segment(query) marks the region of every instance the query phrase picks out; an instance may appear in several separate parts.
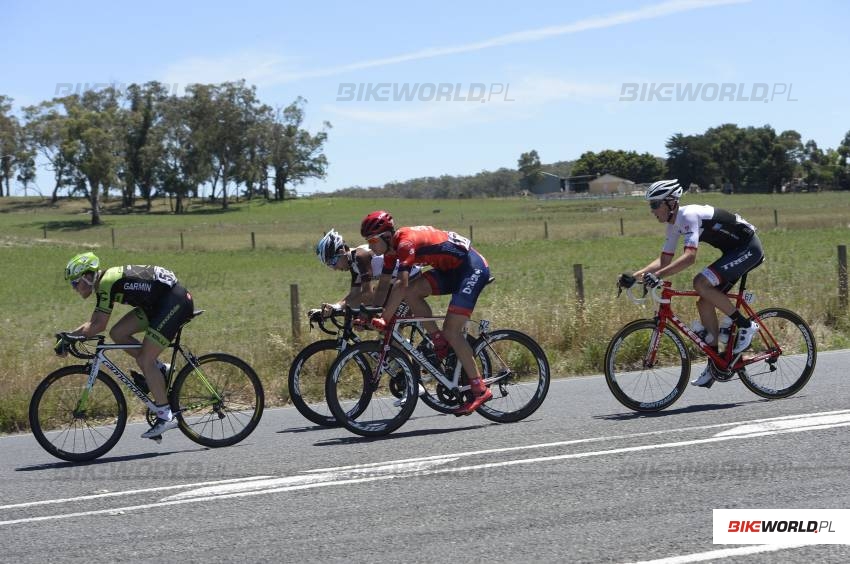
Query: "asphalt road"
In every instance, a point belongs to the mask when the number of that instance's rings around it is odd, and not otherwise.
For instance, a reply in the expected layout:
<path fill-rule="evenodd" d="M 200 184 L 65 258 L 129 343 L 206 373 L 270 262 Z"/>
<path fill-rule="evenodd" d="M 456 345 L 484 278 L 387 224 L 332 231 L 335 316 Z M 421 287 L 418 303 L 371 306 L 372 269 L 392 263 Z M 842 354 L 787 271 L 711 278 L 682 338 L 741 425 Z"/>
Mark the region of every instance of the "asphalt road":
<path fill-rule="evenodd" d="M 614 401 L 600 375 L 553 381 L 546 403 L 529 420 L 509 425 L 493 424 L 476 415 L 464 418 L 436 414 L 420 403 L 413 419 L 390 437 L 369 441 L 342 430 L 313 427 L 293 409 L 267 410 L 257 430 L 238 446 L 208 451 L 171 430 L 160 445 L 138 437 L 145 426 L 131 424 L 114 450 L 92 464 L 74 465 L 51 458 L 28 434 L 0 437 L 0 561 L 20 564 L 50 562 L 178 562 L 267 561 L 427 562 L 464 561 L 513 562 L 849 562 L 850 545 L 781 547 L 712 545 L 712 508 L 849 508 L 850 351 L 820 353 L 813 380 L 796 397 L 770 402 L 753 395 L 738 381 L 717 384 L 710 390 L 691 388 L 667 411 L 650 416 L 631 413 Z"/>

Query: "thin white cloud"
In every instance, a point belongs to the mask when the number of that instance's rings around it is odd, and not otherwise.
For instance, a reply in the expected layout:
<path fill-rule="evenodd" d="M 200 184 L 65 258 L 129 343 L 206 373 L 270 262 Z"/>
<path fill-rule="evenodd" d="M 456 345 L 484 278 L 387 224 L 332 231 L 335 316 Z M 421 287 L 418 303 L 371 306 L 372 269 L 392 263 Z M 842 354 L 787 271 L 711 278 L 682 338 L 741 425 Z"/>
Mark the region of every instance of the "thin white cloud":
<path fill-rule="evenodd" d="M 617 26 L 644 20 L 653 19 L 687 11 L 733 4 L 747 3 L 751 0 L 672 0 L 658 4 L 654 4 L 633 10 L 581 20 L 568 24 L 515 32 L 468 44 L 431 48 L 395 56 L 358 62 L 345 65 L 302 72 L 283 73 L 277 77 L 281 82 L 290 82 L 303 79 L 331 76 L 364 69 L 387 66 L 407 62 L 476 51 L 520 43 L 534 42 L 552 37 Z"/>
<path fill-rule="evenodd" d="M 182 88 L 192 83 L 213 84 L 244 78 L 249 85 L 264 86 L 279 83 L 279 78 L 284 66 L 291 64 L 292 60 L 270 55 L 266 52 L 247 51 L 238 54 L 216 58 L 210 57 L 191 57 L 169 65 L 164 72 L 163 82 L 172 85 L 178 85 Z"/>
<path fill-rule="evenodd" d="M 192 57 L 175 62 L 165 69 L 161 82 L 172 85 L 178 85 L 182 88 L 191 83 L 216 83 L 243 78 L 249 83 L 261 87 L 307 79 L 339 75 L 360 70 L 477 51 L 516 44 L 540 41 L 553 37 L 618 26 L 695 10 L 733 4 L 747 3 L 752 0 L 671 0 L 635 9 L 581 20 L 567 24 L 514 32 L 467 44 L 429 48 L 404 54 L 306 71 L 294 70 L 296 59 L 269 55 L 267 51 L 249 51 L 222 57 Z"/>

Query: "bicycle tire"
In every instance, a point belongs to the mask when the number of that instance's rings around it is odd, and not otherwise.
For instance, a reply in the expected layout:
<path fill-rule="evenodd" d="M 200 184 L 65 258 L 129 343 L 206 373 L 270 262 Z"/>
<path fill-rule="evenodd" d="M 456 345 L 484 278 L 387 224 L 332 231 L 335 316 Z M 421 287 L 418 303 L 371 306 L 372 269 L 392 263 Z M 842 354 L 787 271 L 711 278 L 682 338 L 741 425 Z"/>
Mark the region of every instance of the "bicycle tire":
<path fill-rule="evenodd" d="M 222 353 L 212 353 L 196 358 L 198 366 L 202 368 L 204 378 L 199 377 L 191 363 L 184 366 L 176 378 L 169 397 L 172 410 L 177 416 L 180 430 L 191 440 L 204 446 L 215 448 L 233 445 L 246 438 L 256 427 L 262 416 L 264 404 L 264 391 L 261 381 L 251 366 L 237 357 Z"/>
<path fill-rule="evenodd" d="M 404 424 L 414 411 L 418 397 L 418 378 L 403 352 L 391 347 L 387 353 L 384 370 L 379 368 L 377 361 L 384 345 L 377 341 L 364 341 L 345 350 L 337 357 L 328 374 L 325 393 L 328 405 L 338 422 L 351 432 L 366 437 L 384 436 L 394 431 Z"/>
<path fill-rule="evenodd" d="M 293 360 L 290 366 L 287 380 L 290 399 L 300 414 L 310 421 L 318 425 L 328 427 L 338 427 L 339 423 L 330 411 L 325 398 L 325 384 L 330 367 L 339 353 L 337 339 L 326 339 L 314 342 L 303 348 Z"/>
<path fill-rule="evenodd" d="M 85 413 L 75 413 L 78 402 L 87 382 L 90 368 L 84 365 L 62 367 L 46 376 L 35 390 L 29 405 L 29 420 L 32 432 L 37 441 L 47 452 L 60 459 L 72 462 L 83 462 L 98 458 L 113 448 L 124 432 L 127 418 L 127 403 L 118 384 L 100 370 L 89 394 Z"/>
<path fill-rule="evenodd" d="M 547 395 L 551 376 L 548 360 L 543 350 L 535 340 L 526 334 L 515 330 L 503 329 L 490 332 L 478 339 L 474 348 L 474 355 L 481 374 L 489 384 L 494 397 L 475 411 L 486 419 L 501 423 L 509 423 L 519 421 L 528 417 L 540 407 Z"/>
<path fill-rule="evenodd" d="M 611 340 L 605 354 L 604 367 L 606 382 L 614 397 L 624 406 L 637 412 L 656 412 L 669 407 L 683 394 L 687 386 L 691 368 L 689 355 L 682 339 L 670 326 L 666 326 L 660 338 L 654 366 L 646 367 L 646 354 L 657 328 L 657 322 L 650 318 L 627 323 Z"/>
<path fill-rule="evenodd" d="M 762 397 L 773 399 L 786 398 L 800 391 L 809 381 L 815 367 L 817 356 L 817 349 L 814 334 L 802 318 L 794 312 L 780 308 L 770 308 L 758 312 L 757 317 L 761 327 L 759 334 L 754 337 L 747 354 L 758 354 L 772 349 L 772 343 L 765 336 L 771 334 L 782 350 L 780 354 L 758 363 L 747 364 L 738 374 L 743 384 L 752 392 Z M 755 372 L 757 365 L 765 366 L 766 370 Z"/>

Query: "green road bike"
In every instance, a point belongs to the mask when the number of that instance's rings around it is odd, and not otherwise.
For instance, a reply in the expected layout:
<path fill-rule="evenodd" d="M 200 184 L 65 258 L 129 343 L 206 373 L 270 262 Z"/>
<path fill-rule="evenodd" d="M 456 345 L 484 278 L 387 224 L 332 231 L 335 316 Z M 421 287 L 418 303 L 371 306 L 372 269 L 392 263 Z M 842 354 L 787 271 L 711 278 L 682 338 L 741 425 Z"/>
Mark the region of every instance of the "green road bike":
<path fill-rule="evenodd" d="M 147 407 L 147 421 L 151 426 L 156 418 L 154 402 L 138 384 L 106 356 L 111 351 L 138 348 L 142 345 L 106 343 L 103 334 L 90 338 L 60 334 L 68 345 L 68 352 L 87 363 L 63 367 L 46 376 L 36 389 L 29 406 L 29 420 L 34 437 L 46 451 L 61 459 L 74 462 L 88 461 L 102 456 L 115 446 L 124 431 L 128 417 L 127 400 L 117 382 L 122 382 L 129 392 Z M 170 347 L 172 351 L 171 364 L 165 376 L 170 406 L 184 435 L 194 442 L 209 447 L 222 447 L 236 444 L 251 434 L 261 419 L 264 403 L 264 392 L 260 379 L 250 365 L 235 356 L 222 353 L 212 353 L 197 357 L 181 342 L 182 326 Z M 179 372 L 174 369 L 181 360 L 183 365 Z M 204 310 L 194 311 L 193 318 L 201 314 Z M 161 442 L 160 436 L 153 439 Z"/>

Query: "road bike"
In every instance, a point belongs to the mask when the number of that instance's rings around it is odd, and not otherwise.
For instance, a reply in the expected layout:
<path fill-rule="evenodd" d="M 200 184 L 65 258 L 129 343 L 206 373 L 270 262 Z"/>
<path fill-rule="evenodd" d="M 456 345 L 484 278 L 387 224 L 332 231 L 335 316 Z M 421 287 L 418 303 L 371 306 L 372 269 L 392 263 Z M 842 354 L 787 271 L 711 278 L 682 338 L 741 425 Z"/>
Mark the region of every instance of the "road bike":
<path fill-rule="evenodd" d="M 110 351 L 142 348 L 140 344 L 122 344 L 106 343 L 103 335 L 88 337 L 59 334 L 68 344 L 68 352 L 75 357 L 88 361 L 84 364 L 63 367 L 49 374 L 36 388 L 29 407 L 29 420 L 34 437 L 46 451 L 61 459 L 74 462 L 87 461 L 100 457 L 114 447 L 124 431 L 128 417 L 127 401 L 116 380 L 122 383 L 147 408 L 146 419 L 153 427 L 156 407 L 151 397 L 106 355 Z M 232 446 L 250 435 L 260 421 L 264 404 L 264 392 L 260 379 L 246 362 L 230 354 L 212 353 L 197 357 L 180 341 L 184 324 L 169 347 L 173 349 L 170 364 L 165 377 L 170 406 L 184 435 L 194 442 L 209 447 Z M 179 373 L 175 369 L 179 360 L 184 363 Z M 201 314 L 203 310 L 194 311 L 193 318 Z M 162 437 L 153 437 L 158 443 Z M 112 373 L 103 372 L 104 367 Z"/>
<path fill-rule="evenodd" d="M 750 320 L 758 323 L 760 328 L 748 349 L 738 354 L 732 354 L 737 330 L 733 325 L 726 348 L 721 351 L 709 345 L 674 313 L 672 303 L 673 298 L 698 297 L 696 291 L 674 290 L 668 280 L 648 293 L 658 307 L 655 318 L 637 320 L 627 324 L 612 338 L 605 354 L 604 368 L 607 386 L 620 403 L 633 410 L 641 412 L 659 411 L 673 404 L 687 388 L 691 369 L 691 361 L 699 351 L 707 357 L 708 367 L 715 381 L 726 382 L 737 376 L 746 387 L 757 395 L 770 399 L 785 398 L 798 392 L 806 385 L 814 370 L 817 354 L 815 338 L 807 323 L 794 312 L 781 308 L 768 308 L 756 312 L 751 306 L 755 300 L 755 294 L 746 289 L 746 274 L 741 278 L 738 292 L 726 294 Z M 627 296 L 640 305 L 647 300 L 646 295 L 639 299 L 627 288 Z"/>
<path fill-rule="evenodd" d="M 313 342 L 304 347 L 295 357 L 289 367 L 287 383 L 291 401 L 298 411 L 310 421 L 318 425 L 329 427 L 336 427 L 340 425 L 327 406 L 325 395 L 325 386 L 329 369 L 338 355 L 350 346 L 360 343 L 362 340 L 354 328 L 354 321 L 360 314 L 359 308 L 346 307 L 331 310 L 326 318 L 320 309 L 312 309 L 307 313 L 311 328 L 317 325 L 320 330 L 335 337 Z M 454 403 L 442 398 L 432 380 L 425 376 L 420 390 L 420 396 L 424 403 L 439 412 L 450 413 L 455 407 Z M 430 342 L 424 329 L 417 323 L 410 323 L 408 327 L 408 339 L 418 347 L 425 342 Z M 397 313 L 402 317 L 406 315 L 406 304 Z M 474 344 L 474 339 L 468 335 L 470 345 Z M 348 417 L 357 417 L 357 413 L 351 413 Z M 352 406 L 362 405 L 356 401 Z"/>
<path fill-rule="evenodd" d="M 340 424 L 353 433 L 368 437 L 387 435 L 402 426 L 412 414 L 421 393 L 420 383 L 434 391 L 422 396 L 436 401 L 440 411 L 451 413 L 470 399 L 470 389 L 460 363 L 450 353 L 441 363 L 424 347 L 416 345 L 404 332 L 409 326 L 442 321 L 442 317 L 403 317 L 393 315 L 381 340 L 361 342 L 346 349 L 335 360 L 327 377 L 325 393 L 329 408 Z M 519 421 L 534 413 L 545 399 L 550 381 L 549 363 L 543 350 L 531 337 L 518 331 L 506 329 L 490 330 L 488 320 L 478 322 L 478 336 L 473 342 L 473 355 L 484 381 L 493 393 L 493 398 L 475 411 L 489 420 L 504 423 Z M 380 315 L 382 308 L 360 308 L 368 316 Z"/>

